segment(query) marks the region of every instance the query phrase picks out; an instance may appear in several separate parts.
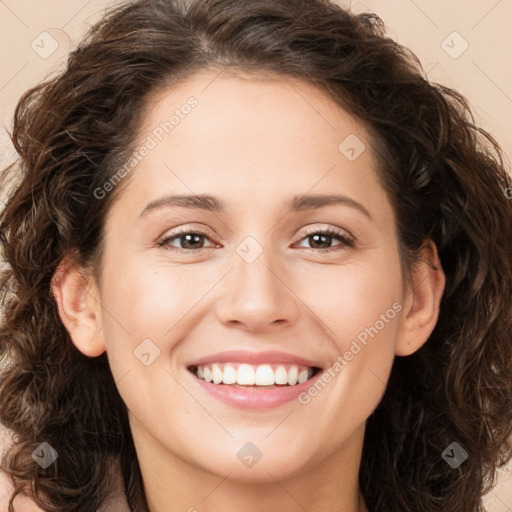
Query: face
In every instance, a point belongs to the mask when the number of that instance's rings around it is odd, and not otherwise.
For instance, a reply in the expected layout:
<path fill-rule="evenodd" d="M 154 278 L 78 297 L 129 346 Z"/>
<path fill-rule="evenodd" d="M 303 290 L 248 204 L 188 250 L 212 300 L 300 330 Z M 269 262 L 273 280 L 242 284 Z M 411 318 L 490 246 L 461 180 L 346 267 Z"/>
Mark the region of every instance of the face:
<path fill-rule="evenodd" d="M 119 390 L 129 410 L 133 436 L 141 458 L 154 456 L 221 476 L 248 482 L 268 479 L 268 472 L 277 480 L 312 469 L 344 453 L 357 460 L 362 444 L 365 422 L 382 397 L 393 359 L 406 343 L 407 316 L 422 307 L 403 287 L 395 219 L 389 198 L 378 180 L 370 141 L 364 127 L 315 87 L 289 78 L 238 77 L 204 71 L 173 88 L 152 96 L 138 138 L 139 160 L 105 222 L 105 244 L 99 285 L 96 342 L 106 352 Z M 212 196 L 200 202 L 175 196 Z M 175 112 L 172 128 L 165 124 Z"/>

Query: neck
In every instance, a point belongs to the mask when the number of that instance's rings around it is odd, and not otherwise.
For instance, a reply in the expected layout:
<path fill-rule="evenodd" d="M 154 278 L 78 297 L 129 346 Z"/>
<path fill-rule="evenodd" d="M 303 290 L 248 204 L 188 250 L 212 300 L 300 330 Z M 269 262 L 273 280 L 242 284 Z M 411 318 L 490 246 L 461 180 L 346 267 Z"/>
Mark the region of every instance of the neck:
<path fill-rule="evenodd" d="M 241 480 L 230 470 L 213 473 L 197 464 L 193 465 L 170 453 L 139 424 L 132 418 L 132 431 L 144 484 L 144 489 L 150 512 L 223 512 L 230 509 L 239 512 L 260 512 L 264 510 L 278 510 L 282 512 L 321 512 L 328 510 L 335 512 L 368 512 L 359 491 L 358 476 L 364 433 L 364 424 L 335 452 L 324 457 L 319 456 L 316 461 L 297 471 L 283 472 L 282 468 L 276 468 L 274 476 L 270 470 L 265 471 L 253 481 Z"/>

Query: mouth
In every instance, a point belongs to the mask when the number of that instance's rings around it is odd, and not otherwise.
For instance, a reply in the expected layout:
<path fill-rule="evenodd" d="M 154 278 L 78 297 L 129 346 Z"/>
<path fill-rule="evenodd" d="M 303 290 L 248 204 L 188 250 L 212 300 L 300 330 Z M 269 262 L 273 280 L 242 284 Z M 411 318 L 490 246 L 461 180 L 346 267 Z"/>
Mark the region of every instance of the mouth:
<path fill-rule="evenodd" d="M 292 404 L 320 378 L 324 370 L 317 361 L 303 358 L 297 355 L 273 350 L 258 352 L 243 350 L 232 350 L 208 355 L 188 363 L 186 367 L 195 387 L 199 393 L 204 393 L 215 400 L 231 407 L 257 411 L 261 411 Z"/>
<path fill-rule="evenodd" d="M 207 383 L 222 386 L 227 386 L 235 388 L 245 388 L 266 390 L 293 387 L 304 383 L 312 379 L 323 370 L 319 367 L 285 363 L 279 364 L 252 364 L 236 362 L 218 362 L 205 364 L 191 365 L 187 368 L 195 377 Z"/>

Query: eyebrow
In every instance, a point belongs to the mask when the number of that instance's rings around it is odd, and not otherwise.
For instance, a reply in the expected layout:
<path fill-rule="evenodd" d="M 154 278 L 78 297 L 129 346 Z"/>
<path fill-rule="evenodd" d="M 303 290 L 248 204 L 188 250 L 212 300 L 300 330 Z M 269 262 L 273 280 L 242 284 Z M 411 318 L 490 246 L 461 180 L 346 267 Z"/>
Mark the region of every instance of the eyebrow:
<path fill-rule="evenodd" d="M 147 204 L 138 217 L 141 218 L 147 216 L 150 212 L 161 208 L 178 207 L 203 210 L 218 213 L 224 212 L 225 208 L 224 203 L 219 199 L 210 195 L 203 194 L 199 195 L 178 195 L 168 196 L 154 200 Z M 316 195 L 310 195 L 294 196 L 289 204 L 289 209 L 293 212 L 298 212 L 316 209 L 331 205 L 345 205 L 356 209 L 360 211 L 373 222 L 373 218 L 365 206 L 353 199 L 347 196 L 330 194 L 324 195 L 318 194 Z"/>

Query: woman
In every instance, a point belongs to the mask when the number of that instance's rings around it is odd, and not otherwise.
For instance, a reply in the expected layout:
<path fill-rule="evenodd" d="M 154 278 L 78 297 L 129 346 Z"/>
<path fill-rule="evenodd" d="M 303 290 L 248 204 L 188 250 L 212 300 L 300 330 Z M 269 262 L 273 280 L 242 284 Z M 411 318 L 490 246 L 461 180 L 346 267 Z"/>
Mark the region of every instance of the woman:
<path fill-rule="evenodd" d="M 111 511 L 118 487 L 131 511 L 363 511 L 482 512 L 481 496 L 491 488 L 497 467 L 510 459 L 512 375 L 511 362 L 512 206 L 506 195 L 511 186 L 497 142 L 474 124 L 466 100 L 453 90 L 427 82 L 414 55 L 385 36 L 381 20 L 372 14 L 354 15 L 327 1 L 255 0 L 141 0 L 112 9 L 71 55 L 64 74 L 26 92 L 17 106 L 12 138 L 21 160 L 8 171 L 20 173 L 0 220 L 1 238 L 7 266 L 2 282 L 5 321 L 0 332 L 3 365 L 0 376 L 1 421 L 15 437 L 2 462 L 16 493 L 26 493 L 43 511 Z"/>

